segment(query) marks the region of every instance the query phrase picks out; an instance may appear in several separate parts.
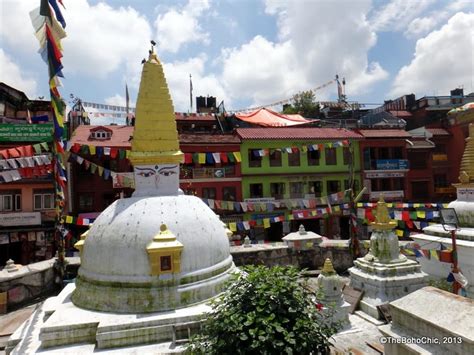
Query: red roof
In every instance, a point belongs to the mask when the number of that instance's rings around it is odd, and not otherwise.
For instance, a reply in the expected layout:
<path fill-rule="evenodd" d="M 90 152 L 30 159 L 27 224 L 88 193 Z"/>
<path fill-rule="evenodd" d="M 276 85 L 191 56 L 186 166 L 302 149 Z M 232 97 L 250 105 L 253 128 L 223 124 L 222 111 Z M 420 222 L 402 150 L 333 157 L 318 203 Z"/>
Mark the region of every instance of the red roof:
<path fill-rule="evenodd" d="M 76 128 L 71 138 L 71 144 L 77 143 L 82 145 L 86 144 L 87 145 L 112 147 L 123 148 L 130 148 L 131 146 L 130 136 L 133 136 L 134 126 L 114 125 L 102 126 L 82 125 Z M 180 143 L 189 144 L 240 144 L 240 139 L 238 136 L 230 134 L 180 134 L 179 139 Z M 112 132 L 111 138 L 103 140 L 90 139 L 90 133 L 97 130 L 99 128 L 104 128 Z"/>
<path fill-rule="evenodd" d="M 315 122 L 304 118 L 300 115 L 289 115 L 281 114 L 265 108 L 263 108 L 247 113 L 235 113 L 235 116 L 239 119 L 246 122 L 262 126 L 269 127 L 281 127 L 290 126 L 313 122 Z"/>
<path fill-rule="evenodd" d="M 404 130 L 394 129 L 374 129 L 370 130 L 358 130 L 358 133 L 367 138 L 403 138 L 403 139 L 412 137 L 411 136 L 411 134 L 410 134 Z"/>
<path fill-rule="evenodd" d="M 179 142 L 182 144 L 236 144 L 240 144 L 240 139 L 238 136 L 229 134 L 179 134 Z"/>
<path fill-rule="evenodd" d="M 435 136 L 450 136 L 451 134 L 446 130 L 442 128 L 426 128 L 426 130 Z"/>
<path fill-rule="evenodd" d="M 363 137 L 355 132 L 342 128 L 316 128 L 312 127 L 300 128 L 293 128 L 240 128 L 236 130 L 237 134 L 244 140 L 249 139 L 265 139 L 269 140 L 284 139 L 291 139 L 295 140 L 302 139 L 324 139 L 328 140 L 337 139 L 362 139 Z"/>
<path fill-rule="evenodd" d="M 132 126 L 117 125 L 97 126 L 85 125 L 81 125 L 76 128 L 72 135 L 71 140 L 70 140 L 72 144 L 91 145 L 101 147 L 131 148 L 131 143 L 130 138 L 133 134 L 134 127 Z M 112 132 L 111 138 L 103 140 L 90 139 L 90 133 L 100 127 L 105 128 Z"/>
<path fill-rule="evenodd" d="M 390 114 L 396 117 L 401 118 L 411 118 L 413 115 L 409 112 L 407 111 L 401 110 L 399 111 L 389 111 Z"/>

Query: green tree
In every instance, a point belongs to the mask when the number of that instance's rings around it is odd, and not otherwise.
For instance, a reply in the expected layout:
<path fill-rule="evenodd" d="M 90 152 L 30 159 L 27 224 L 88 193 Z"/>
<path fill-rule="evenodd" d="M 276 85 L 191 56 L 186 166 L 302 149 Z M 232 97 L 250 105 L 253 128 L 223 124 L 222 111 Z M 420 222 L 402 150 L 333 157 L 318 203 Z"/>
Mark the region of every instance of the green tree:
<path fill-rule="evenodd" d="M 226 291 L 213 304 L 213 309 L 204 324 L 200 334 L 193 338 L 187 349 L 188 353 L 197 354 L 309 354 L 327 353 L 330 345 L 329 339 L 337 330 L 337 325 L 330 322 L 331 313 L 322 311 L 322 305 L 316 301 L 316 295 L 307 288 L 301 277 L 301 273 L 296 268 L 276 266 L 272 268 L 250 266 L 244 268 L 244 272 L 234 275 Z"/>
<path fill-rule="evenodd" d="M 300 114 L 306 118 L 317 118 L 319 115 L 319 104 L 315 100 L 315 96 L 314 91 L 311 90 L 307 91 L 303 91 L 294 95 L 292 100 L 292 104 L 284 106 L 283 113 L 286 114 Z"/>

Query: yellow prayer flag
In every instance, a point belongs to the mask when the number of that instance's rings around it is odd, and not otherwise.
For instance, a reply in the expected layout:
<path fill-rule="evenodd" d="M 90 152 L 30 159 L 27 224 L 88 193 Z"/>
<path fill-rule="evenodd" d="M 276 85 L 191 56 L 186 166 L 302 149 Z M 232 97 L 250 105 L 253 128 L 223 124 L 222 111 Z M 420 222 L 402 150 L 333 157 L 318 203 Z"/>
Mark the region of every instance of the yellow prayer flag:
<path fill-rule="evenodd" d="M 99 176 L 102 176 L 104 171 L 104 168 L 102 166 L 98 166 L 98 172 Z"/>
<path fill-rule="evenodd" d="M 339 212 L 340 211 L 340 207 L 338 206 L 334 206 L 332 207 L 334 212 Z"/>
<path fill-rule="evenodd" d="M 241 153 L 239 152 L 233 152 L 234 158 L 235 156 L 236 161 L 240 163 L 241 161 Z"/>
<path fill-rule="evenodd" d="M 229 225 L 229 229 L 233 232 L 237 231 L 237 227 L 235 222 L 230 222 Z"/>
<path fill-rule="evenodd" d="M 431 249 L 430 251 L 430 255 L 431 259 L 439 260 L 439 258 L 436 250 L 435 249 Z"/>
<path fill-rule="evenodd" d="M 96 153 L 96 147 L 93 145 L 89 145 L 89 149 L 90 155 L 95 155 Z"/>
<path fill-rule="evenodd" d="M 294 220 L 294 216 L 291 214 L 289 215 L 288 216 L 288 220 Z"/>
<path fill-rule="evenodd" d="M 129 156 L 130 158 L 131 150 L 126 150 L 126 157 L 128 160 Z"/>
<path fill-rule="evenodd" d="M 315 210 L 311 211 L 311 215 L 314 216 L 318 215 L 317 214 L 317 212 L 318 211 Z"/>
<path fill-rule="evenodd" d="M 206 154 L 204 153 L 198 153 L 198 160 L 199 164 L 205 164 L 206 160 Z"/>
<path fill-rule="evenodd" d="M 415 208 L 417 208 L 421 207 L 421 204 L 420 203 L 416 203 L 412 206 Z"/>
<path fill-rule="evenodd" d="M 403 237 L 403 230 L 397 229 L 396 230 L 396 235 L 399 237 Z"/>
<path fill-rule="evenodd" d="M 312 248 L 313 246 L 313 242 L 306 242 L 306 248 Z"/>
<path fill-rule="evenodd" d="M 266 219 L 263 219 L 264 228 L 270 228 L 270 219 L 268 218 L 264 218 Z"/>
<path fill-rule="evenodd" d="M 363 207 L 363 203 L 357 203 L 357 207 Z"/>
<path fill-rule="evenodd" d="M 73 217 L 71 216 L 66 216 L 66 223 L 70 224 L 73 223 Z"/>
<path fill-rule="evenodd" d="M 417 217 L 423 219 L 427 218 L 426 217 L 426 215 L 425 211 L 423 211 L 417 210 Z"/>

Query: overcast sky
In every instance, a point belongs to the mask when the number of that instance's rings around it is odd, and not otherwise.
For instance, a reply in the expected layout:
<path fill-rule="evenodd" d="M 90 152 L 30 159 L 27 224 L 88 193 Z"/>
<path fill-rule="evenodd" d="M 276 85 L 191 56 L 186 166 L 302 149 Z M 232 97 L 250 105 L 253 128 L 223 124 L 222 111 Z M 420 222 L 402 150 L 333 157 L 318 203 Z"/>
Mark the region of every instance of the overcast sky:
<path fill-rule="evenodd" d="M 384 99 L 395 98 L 404 94 L 429 95 L 448 95 L 451 88 L 464 87 L 466 94 L 473 91 L 473 52 L 474 10 L 472 1 L 412 0 L 372 1 L 366 0 L 340 1 L 334 0 L 316 1 L 230 0 L 226 1 L 206 0 L 167 1 L 139 0 L 64 0 L 67 37 L 63 40 L 65 77 L 61 91 L 66 98 L 72 93 L 86 101 L 124 105 L 125 83 L 129 86 L 132 101 L 136 100 L 141 70 L 141 59 L 147 56 L 150 38 L 158 42 L 157 53 L 162 61 L 176 111 L 189 111 L 189 73 L 193 78 L 194 96 L 216 96 L 218 101 L 224 100 L 227 110 L 269 103 L 288 98 L 299 91 L 314 88 L 334 78 L 336 73 L 346 78 L 348 99 L 365 103 L 382 103 Z M 29 97 L 48 96 L 47 68 L 37 51 L 39 47 L 28 14 L 41 0 L 0 0 L 0 80 L 25 91 Z M 336 85 L 331 85 L 316 93 L 318 100 L 336 99 Z"/>

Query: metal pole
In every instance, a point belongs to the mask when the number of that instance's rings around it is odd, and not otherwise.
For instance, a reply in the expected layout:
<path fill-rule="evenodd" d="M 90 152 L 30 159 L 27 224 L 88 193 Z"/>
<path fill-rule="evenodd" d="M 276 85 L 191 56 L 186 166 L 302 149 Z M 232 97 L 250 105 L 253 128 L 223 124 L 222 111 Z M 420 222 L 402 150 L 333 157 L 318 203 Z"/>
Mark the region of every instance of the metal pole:
<path fill-rule="evenodd" d="M 451 229 L 452 249 L 452 258 L 453 260 L 452 265 L 453 263 L 452 273 L 456 273 L 457 274 L 459 272 L 458 267 L 457 251 L 456 240 L 456 231 L 454 228 L 452 231 Z M 460 288 L 460 284 L 458 283 L 456 279 L 454 279 L 453 284 L 453 292 L 454 294 L 458 294 Z"/>

